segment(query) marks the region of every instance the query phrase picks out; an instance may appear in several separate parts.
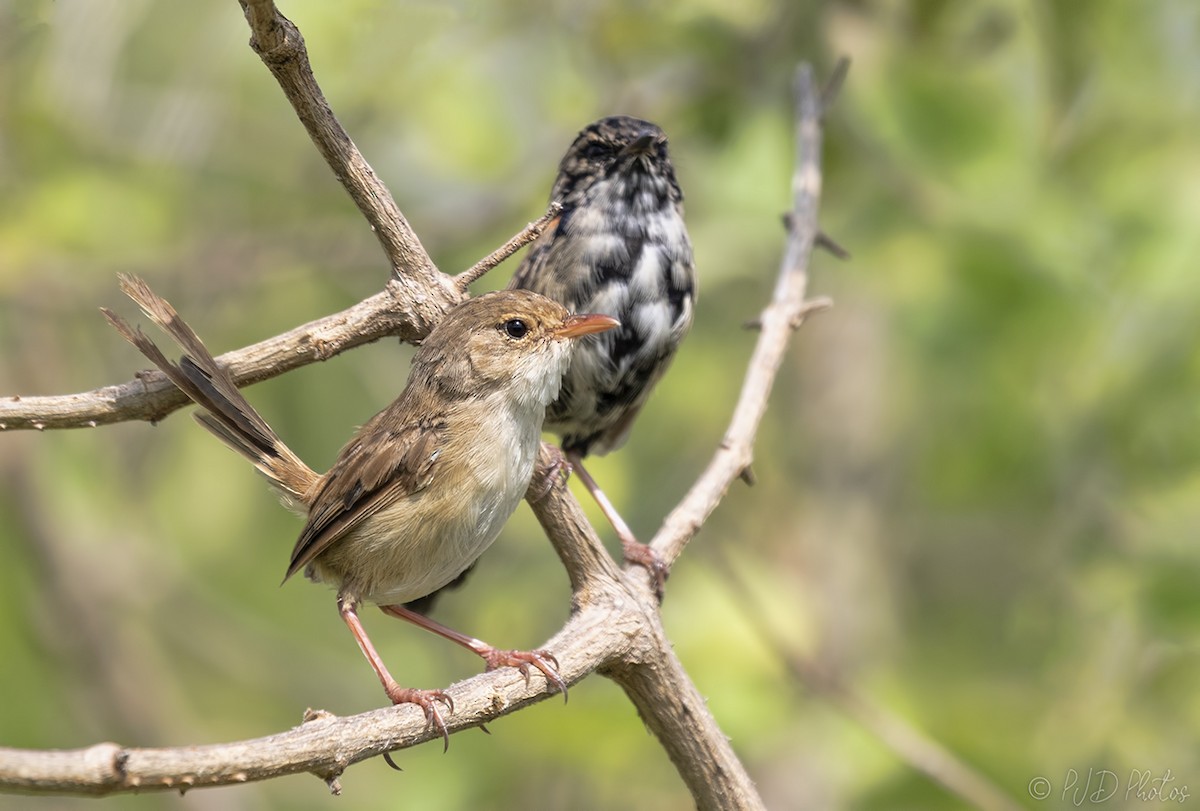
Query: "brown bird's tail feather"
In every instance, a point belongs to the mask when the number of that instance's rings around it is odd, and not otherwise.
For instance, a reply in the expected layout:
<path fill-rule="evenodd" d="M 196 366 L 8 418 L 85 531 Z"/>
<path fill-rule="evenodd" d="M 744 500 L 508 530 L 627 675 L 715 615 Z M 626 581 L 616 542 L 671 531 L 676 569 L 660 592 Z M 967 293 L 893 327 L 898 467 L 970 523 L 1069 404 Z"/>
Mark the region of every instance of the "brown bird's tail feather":
<path fill-rule="evenodd" d="M 244 456 L 297 506 L 305 506 L 307 493 L 319 476 L 293 453 L 243 396 L 226 370 L 219 365 L 195 333 L 167 301 L 154 293 L 142 278 L 121 274 L 120 279 L 122 289 L 150 319 L 171 336 L 184 352 L 178 364 L 173 364 L 139 328 L 134 328 L 112 311 L 102 307 L 103 314 L 120 334 L 140 351 L 192 400 L 206 410 L 195 415 L 197 421 L 230 447 Z"/>

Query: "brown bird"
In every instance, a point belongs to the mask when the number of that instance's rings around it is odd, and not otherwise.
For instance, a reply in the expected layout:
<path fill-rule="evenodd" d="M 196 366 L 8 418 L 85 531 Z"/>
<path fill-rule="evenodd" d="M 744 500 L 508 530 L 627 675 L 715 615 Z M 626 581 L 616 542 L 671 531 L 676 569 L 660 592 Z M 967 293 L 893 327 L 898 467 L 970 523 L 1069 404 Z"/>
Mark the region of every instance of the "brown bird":
<path fill-rule="evenodd" d="M 442 626 L 402 606 L 439 590 L 466 570 L 490 545 L 529 488 L 546 407 L 557 395 L 578 338 L 618 326 L 616 319 L 600 315 L 571 315 L 562 305 L 529 291 L 501 291 L 470 299 L 453 308 L 423 342 L 413 358 L 408 383 L 397 399 L 363 426 L 345 446 L 328 472 L 320 476 L 299 459 L 251 406 L 187 324 L 139 278 L 122 277 L 122 289 L 186 352 L 176 366 L 148 338 L 106 309 L 109 321 L 194 401 L 206 409 L 195 416 L 212 433 L 250 460 L 308 519 L 293 550 L 284 580 L 303 569 L 310 578 L 336 587 L 339 612 L 394 703 L 416 703 L 449 743 L 439 701 L 453 713 L 452 701 L 444 691 L 403 688 L 391 677 L 357 616 L 361 603 L 376 603 L 386 613 L 427 628 L 479 654 L 490 669 L 514 665 L 528 678 L 531 665 L 565 693 L 566 688 L 551 652 L 501 650 Z"/>
<path fill-rule="evenodd" d="M 624 444 L 632 424 L 656 383 L 663 375 L 692 322 L 696 286 L 692 249 L 683 218 L 682 196 L 668 152 L 666 134 L 652 122 L 626 116 L 613 116 L 596 121 L 580 131 L 562 159 L 550 198 L 563 207 L 558 219 L 533 245 L 514 275 L 509 288 L 529 289 L 561 302 L 567 309 L 602 313 L 619 319 L 621 327 L 581 346 L 546 417 L 546 428 L 560 435 L 562 450 L 619 535 L 626 559 L 650 569 L 660 599 L 667 567 L 637 539 L 581 463 L 585 455 L 606 453 Z"/>

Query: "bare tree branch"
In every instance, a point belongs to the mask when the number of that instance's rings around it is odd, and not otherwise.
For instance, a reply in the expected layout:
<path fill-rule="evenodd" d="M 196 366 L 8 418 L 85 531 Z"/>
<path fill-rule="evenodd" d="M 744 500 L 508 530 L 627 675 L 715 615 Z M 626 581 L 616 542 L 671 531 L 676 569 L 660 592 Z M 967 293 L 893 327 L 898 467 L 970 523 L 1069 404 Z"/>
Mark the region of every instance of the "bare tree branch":
<path fill-rule="evenodd" d="M 428 334 L 427 315 L 420 311 L 428 299 L 394 278 L 383 291 L 341 312 L 321 318 L 253 345 L 217 356 L 239 386 L 249 385 L 334 356 L 348 350 L 392 335 L 413 343 Z M 0 398 L 0 430 L 85 428 L 131 420 L 157 421 L 190 402 L 187 397 L 156 370 L 140 371 L 133 381 L 75 394 L 39 396 L 10 395 Z M 541 234 L 562 208 L 553 203 L 547 212 L 486 257 L 451 279 L 455 289 L 465 292 L 467 287 Z"/>
<path fill-rule="evenodd" d="M 555 446 L 543 442 L 538 459 L 538 468 L 526 499 L 562 561 L 570 581 L 574 609 L 600 602 L 609 584 L 617 581 L 621 577 L 620 570 L 601 542 L 578 502 L 566 487 L 562 475 L 563 453 Z M 546 477 L 555 477 L 557 481 L 546 481 Z"/>
<path fill-rule="evenodd" d="M 754 590 L 742 575 L 734 574 L 724 580 L 736 595 L 734 603 L 741 608 L 744 617 L 782 661 L 797 683 L 827 701 L 874 736 L 911 768 L 925 775 L 971 807 L 987 811 L 1017 811 L 1022 807 L 991 781 L 951 751 L 860 691 L 839 674 L 831 672 L 820 663 L 796 651 L 766 619 L 766 612 L 757 607 Z M 739 570 L 727 554 L 719 553 L 725 561 L 722 572 L 735 573 Z"/>
<path fill-rule="evenodd" d="M 440 732 L 429 727 L 420 707 L 400 705 L 345 717 L 310 711 L 306 722 L 286 732 L 260 738 L 221 744 L 145 749 L 106 743 L 71 751 L 36 751 L 0 748 L 0 788 L 27 792 L 102 795 L 124 792 L 231 785 L 309 771 L 331 782 L 349 766 L 362 760 L 442 737 Z M 546 646 L 555 652 L 561 676 L 569 683 L 576 683 L 594 669 L 596 662 L 627 655 L 629 640 L 637 637 L 631 612 L 620 614 L 600 609 L 576 614 Z M 475 727 L 555 694 L 536 674 L 528 685 L 515 669 L 507 668 L 477 676 L 447 688 L 456 710 L 445 719 L 450 732 Z"/>
<path fill-rule="evenodd" d="M 564 563 L 573 588 L 573 615 L 546 647 L 554 652 L 565 680 L 573 684 L 596 669 L 621 685 L 664 747 L 701 809 L 760 809 L 762 805 L 749 776 L 673 652 L 661 624 L 657 602 L 640 567 L 622 572 L 605 550 L 570 491 L 549 478 L 558 475 L 552 450 L 543 446 L 541 486 L 532 487 L 528 499 Z M 275 76 L 320 151 L 375 231 L 395 271 L 387 290 L 343 312 L 220 357 L 240 386 L 388 335 L 421 338 L 473 281 L 553 221 L 553 211 L 528 227 L 505 247 L 454 279 L 439 272 L 391 198 L 334 117 L 312 75 L 300 32 L 267 0 L 240 0 L 253 33 L 251 44 Z M 91 794 L 232 784 L 304 771 L 320 775 L 337 791 L 337 777 L 353 762 L 436 738 L 419 709 L 399 705 L 344 719 L 318 712 L 294 730 L 254 740 L 199 747 L 140 749 L 108 744 L 67 752 L 33 752 L 0 748 L 0 789 Z M 754 437 L 791 331 L 805 315 L 806 267 L 818 230 L 820 118 L 823 108 L 807 66 L 797 74 L 797 164 L 790 235 L 773 299 L 761 316 L 762 330 L 729 431 L 711 464 L 666 522 L 653 543 L 667 560 L 674 560 L 724 495 L 733 479 L 748 472 Z M 0 429 L 77 427 L 129 419 L 160 419 L 185 402 L 158 372 L 146 372 L 129 383 L 65 397 L 13 398 L 0 402 Z M 449 687 L 456 709 L 446 724 L 452 732 L 489 721 L 551 694 L 538 676 L 529 684 L 513 669 L 501 669 Z"/>
<path fill-rule="evenodd" d="M 251 46 L 275 77 L 315 145 L 367 220 L 380 242 L 397 278 L 407 278 L 423 290 L 426 298 L 419 307 L 425 334 L 449 307 L 463 297 L 448 277 L 440 273 L 395 203 L 390 191 L 378 178 L 333 113 L 313 75 L 303 38 L 296 26 L 279 12 L 272 0 L 240 0 L 252 33 Z"/>
<path fill-rule="evenodd" d="M 727 809 L 758 811 L 765 808 L 752 779 L 709 710 L 705 699 L 685 671 L 664 631 L 658 611 L 645 611 L 638 626 L 640 634 L 654 640 L 645 658 L 620 660 L 615 666 L 599 671 L 621 686 L 650 730 L 658 739 L 690 791 L 700 811 Z M 637 604 L 645 607 L 644 597 Z"/>
<path fill-rule="evenodd" d="M 424 321 L 413 307 L 405 307 L 403 296 L 383 291 L 341 312 L 319 319 L 253 345 L 221 355 L 217 359 L 227 367 L 238 385 L 248 385 L 314 362 L 325 360 L 347 349 L 394 335 L 410 341 L 418 340 L 428 333 L 414 326 Z M 157 370 L 140 372 L 132 381 L 77 394 L 0 398 L 0 430 L 81 428 L 130 420 L 157 421 L 190 401 Z"/>
<path fill-rule="evenodd" d="M 571 579 L 576 619 L 594 614 L 620 638 L 601 647 L 618 653 L 594 664 L 597 671 L 622 686 L 649 729 L 654 733 L 681 775 L 699 809 L 742 809 L 749 811 L 764 808 L 749 775 L 680 662 L 662 626 L 657 601 L 641 567 L 629 567 L 622 573 L 602 544 L 572 493 L 563 485 L 546 490 L 536 479 L 530 490 L 529 503 L 559 555 Z M 562 451 L 544 444 L 539 459 L 539 468 L 555 476 Z"/>
<path fill-rule="evenodd" d="M 552 202 L 545 214 L 537 220 L 533 221 L 501 247 L 479 261 L 470 268 L 454 276 L 454 284 L 458 290 L 465 292 L 470 285 L 508 258 L 522 247 L 538 238 L 556 220 L 562 209 L 561 203 Z"/>
<path fill-rule="evenodd" d="M 807 265 L 817 230 L 816 216 L 820 189 L 820 105 L 810 69 L 803 65 L 797 72 L 795 88 L 797 111 L 797 153 L 790 234 L 773 299 L 760 318 L 762 328 L 728 432 L 709 466 L 665 522 L 652 543 L 669 562 L 676 559 L 688 541 L 718 505 L 734 479 L 748 474 L 754 439 L 791 333 L 813 306 L 806 303 Z M 658 638 L 647 659 L 618 661 L 600 666 L 600 672 L 621 685 L 676 766 L 700 809 L 763 807 L 747 772 L 679 663 L 663 631 L 647 571 L 641 566 L 626 566 L 625 582 L 643 613 L 638 632 Z M 577 602 L 586 605 L 597 578 L 596 558 L 607 558 L 577 503 L 559 491 L 544 499 L 529 501 L 568 570 Z M 544 448 L 541 463 L 550 461 Z"/>
<path fill-rule="evenodd" d="M 701 809 L 758 809 L 763 807 L 745 770 L 673 652 L 661 624 L 654 596 L 616 568 L 570 491 L 562 484 L 536 496 L 535 511 L 572 571 L 587 572 L 579 581 L 574 580 L 575 612 L 561 630 L 543 646 L 555 652 L 563 678 L 571 685 L 597 669 L 623 686 L 650 729 L 660 738 Z M 323 712 L 309 713 L 313 719 L 289 731 L 257 739 L 215 745 L 146 749 L 106 743 L 79 750 L 46 752 L 0 748 L 0 789 L 40 793 L 66 793 L 98 796 L 129 791 L 176 790 L 243 783 L 303 772 L 317 774 L 338 790 L 336 780 L 348 766 L 368 758 L 440 738 L 417 708 L 400 705 L 342 718 Z M 484 724 L 556 693 L 536 676 L 530 685 L 512 668 L 480 675 L 449 687 L 456 711 L 446 719 L 450 733 Z M 545 445 L 540 462 L 552 462 L 558 450 Z"/>
<path fill-rule="evenodd" d="M 796 112 L 796 155 L 793 179 L 793 209 L 785 219 L 790 231 L 772 300 L 754 323 L 761 329 L 730 424 L 715 456 L 677 507 L 668 516 L 650 544 L 668 564 L 674 562 L 726 493 L 734 480 L 747 474 L 753 459 L 753 443 L 791 334 L 812 308 L 806 305 L 807 270 L 818 228 L 817 215 L 821 188 L 820 159 L 821 136 L 820 123 L 824 107 L 808 65 L 798 67 L 794 85 Z"/>

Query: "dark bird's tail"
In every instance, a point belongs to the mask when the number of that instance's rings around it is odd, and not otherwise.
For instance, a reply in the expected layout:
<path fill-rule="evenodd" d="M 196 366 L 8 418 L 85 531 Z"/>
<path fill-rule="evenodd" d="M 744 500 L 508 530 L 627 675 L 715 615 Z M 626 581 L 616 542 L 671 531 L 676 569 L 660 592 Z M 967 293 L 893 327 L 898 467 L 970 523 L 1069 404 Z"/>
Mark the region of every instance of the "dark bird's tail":
<path fill-rule="evenodd" d="M 196 420 L 229 446 L 244 456 L 298 507 L 306 506 L 306 495 L 319 476 L 293 453 L 243 396 L 227 371 L 220 367 L 196 334 L 167 301 L 154 293 L 142 278 L 121 274 L 121 289 L 160 327 L 170 335 L 185 353 L 177 364 L 172 363 L 145 334 L 108 309 L 102 308 L 104 315 L 119 333 L 140 351 L 192 400 L 206 410 L 195 414 Z"/>

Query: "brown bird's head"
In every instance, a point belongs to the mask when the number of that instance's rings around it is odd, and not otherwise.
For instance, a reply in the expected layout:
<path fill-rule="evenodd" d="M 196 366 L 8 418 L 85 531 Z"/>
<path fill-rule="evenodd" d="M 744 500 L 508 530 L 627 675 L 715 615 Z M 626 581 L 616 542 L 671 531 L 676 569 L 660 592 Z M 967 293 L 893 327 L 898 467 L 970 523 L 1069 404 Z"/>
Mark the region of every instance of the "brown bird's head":
<path fill-rule="evenodd" d="M 423 342 L 413 359 L 413 380 L 419 380 L 453 399 L 502 393 L 517 405 L 541 409 L 557 397 L 563 376 L 570 362 L 575 339 L 619 326 L 617 319 L 602 315 L 569 313 L 567 309 L 551 299 L 527 290 L 504 290 L 473 297 L 454 307 Z"/>

